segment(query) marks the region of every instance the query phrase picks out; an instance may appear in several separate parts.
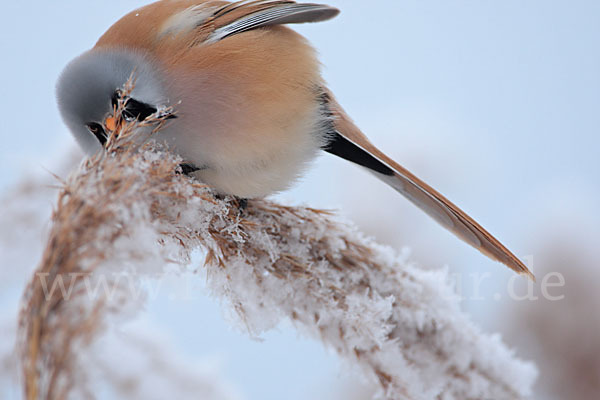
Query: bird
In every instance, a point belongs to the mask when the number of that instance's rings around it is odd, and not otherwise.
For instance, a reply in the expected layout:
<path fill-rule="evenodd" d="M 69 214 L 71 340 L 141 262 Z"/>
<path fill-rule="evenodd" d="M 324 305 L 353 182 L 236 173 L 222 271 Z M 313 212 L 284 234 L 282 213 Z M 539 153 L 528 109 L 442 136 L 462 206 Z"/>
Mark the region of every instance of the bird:
<path fill-rule="evenodd" d="M 246 0 L 233 2 L 206 0 L 160 0 L 132 11 L 113 24 L 99 39 L 93 47 L 69 63 L 59 77 L 56 88 L 58 108 L 65 123 L 82 149 L 90 155 L 102 150 L 119 121 L 144 121 L 169 106 L 176 110 L 168 124 L 152 136 L 182 158 L 184 172 L 206 183 L 218 193 L 244 199 L 260 198 L 289 188 L 320 152 L 330 153 L 366 169 L 401 194 L 452 233 L 487 256 L 532 279 L 533 275 L 524 263 L 472 218 L 440 193 L 378 149 L 357 126 L 340 105 L 322 77 L 316 51 L 304 37 L 288 26 L 294 24 L 326 21 L 336 17 L 340 11 L 328 5 L 275 0 Z M 120 89 L 134 75 L 134 88 L 127 95 Z M 116 115 L 117 104 L 123 104 L 121 115 Z"/>

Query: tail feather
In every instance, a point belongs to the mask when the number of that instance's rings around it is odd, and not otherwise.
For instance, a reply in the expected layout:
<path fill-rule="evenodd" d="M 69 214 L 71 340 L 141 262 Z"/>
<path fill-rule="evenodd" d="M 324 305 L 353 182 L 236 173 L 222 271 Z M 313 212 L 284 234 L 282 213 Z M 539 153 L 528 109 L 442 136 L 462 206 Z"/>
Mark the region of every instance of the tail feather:
<path fill-rule="evenodd" d="M 372 173 L 403 195 L 414 204 L 447 229 L 466 242 L 490 258 L 504 264 L 519 274 L 527 275 L 530 279 L 535 280 L 534 274 L 511 252 L 472 218 L 450 201 L 430 186 L 376 148 L 354 124 L 335 100 L 328 94 L 329 109 L 334 118 L 335 131 L 324 150 L 366 168 Z"/>

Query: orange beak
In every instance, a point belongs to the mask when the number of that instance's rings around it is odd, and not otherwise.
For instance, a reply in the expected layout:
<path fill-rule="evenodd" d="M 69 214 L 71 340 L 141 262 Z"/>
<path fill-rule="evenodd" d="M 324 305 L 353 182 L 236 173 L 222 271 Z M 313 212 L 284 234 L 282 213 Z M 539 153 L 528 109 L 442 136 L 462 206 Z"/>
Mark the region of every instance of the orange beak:
<path fill-rule="evenodd" d="M 113 132 L 117 129 L 117 118 L 110 116 L 111 117 L 107 117 L 104 122 L 105 127 L 110 131 Z"/>

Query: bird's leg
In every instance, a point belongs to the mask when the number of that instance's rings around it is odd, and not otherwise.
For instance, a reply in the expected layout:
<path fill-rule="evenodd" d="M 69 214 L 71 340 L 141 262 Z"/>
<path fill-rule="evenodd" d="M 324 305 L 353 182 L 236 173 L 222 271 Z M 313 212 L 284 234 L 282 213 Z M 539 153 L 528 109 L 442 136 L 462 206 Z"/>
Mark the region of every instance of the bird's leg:
<path fill-rule="evenodd" d="M 235 200 L 237 204 L 239 210 L 241 215 L 247 208 L 248 206 L 248 200 L 247 198 L 243 198 L 235 197 Z"/>
<path fill-rule="evenodd" d="M 248 206 L 248 199 L 246 198 L 242 198 L 235 196 L 231 196 L 232 198 L 232 203 L 237 209 L 239 214 L 237 215 L 241 216 L 247 208 Z M 224 201 L 228 196 L 229 195 L 225 195 L 218 193 L 214 194 L 214 195 L 216 199 Z"/>
<path fill-rule="evenodd" d="M 184 175 L 189 176 L 193 173 L 202 169 L 190 163 L 182 163 L 178 165 L 181 169 L 181 173 L 180 171 L 175 171 Z"/>

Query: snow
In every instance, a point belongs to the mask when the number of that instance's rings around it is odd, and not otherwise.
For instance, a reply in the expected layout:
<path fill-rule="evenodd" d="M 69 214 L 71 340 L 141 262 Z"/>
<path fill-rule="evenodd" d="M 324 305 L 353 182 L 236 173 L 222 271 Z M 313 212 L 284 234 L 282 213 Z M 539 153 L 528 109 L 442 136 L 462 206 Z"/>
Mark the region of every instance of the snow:
<path fill-rule="evenodd" d="M 210 292 L 222 301 L 234 323 L 255 338 L 288 320 L 303 334 L 321 342 L 379 386 L 379 397 L 393 399 L 516 399 L 529 397 L 537 372 L 532 364 L 518 360 L 497 336 L 482 333 L 462 311 L 445 271 L 425 271 L 412 265 L 405 255 L 398 255 L 361 234 L 348 222 L 323 212 L 304 207 L 287 207 L 264 200 L 252 200 L 246 210 L 239 211 L 233 198 L 216 199 L 208 187 L 175 172 L 179 159 L 151 145 L 139 153 L 117 143 L 104 155 L 100 155 L 83 164 L 68 180 L 55 215 L 50 237 L 54 246 L 47 249 L 40 271 L 60 271 L 62 266 L 51 262 L 54 253 L 73 247 L 79 250 L 70 255 L 69 263 L 86 276 L 93 286 L 104 279 L 112 290 L 109 296 L 89 296 L 88 283 L 80 284 L 70 302 L 56 300 L 60 306 L 41 318 L 56 335 L 48 343 L 69 343 L 66 364 L 56 366 L 53 346 L 42 348 L 44 356 L 25 364 L 31 370 L 32 365 L 43 366 L 42 371 L 57 371 L 59 390 L 86 392 L 92 385 L 90 363 L 82 356 L 100 333 L 110 328 L 116 318 L 129 318 L 141 309 L 140 297 L 129 294 L 132 280 L 150 279 L 161 272 L 186 269 L 193 251 L 201 249 L 206 253 L 205 273 Z M 38 317 L 39 302 L 30 288 L 21 336 L 29 344 L 35 335 L 27 321 Z M 77 231 L 78 235 L 65 240 L 59 233 Z M 83 325 L 88 328 L 83 334 L 75 328 Z M 42 372 L 40 382 L 50 378 Z M 39 387 L 50 391 L 50 384 Z"/>

